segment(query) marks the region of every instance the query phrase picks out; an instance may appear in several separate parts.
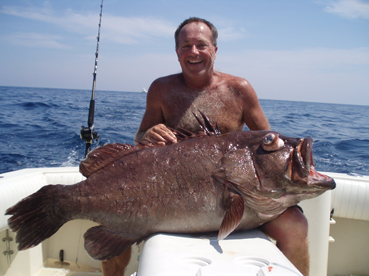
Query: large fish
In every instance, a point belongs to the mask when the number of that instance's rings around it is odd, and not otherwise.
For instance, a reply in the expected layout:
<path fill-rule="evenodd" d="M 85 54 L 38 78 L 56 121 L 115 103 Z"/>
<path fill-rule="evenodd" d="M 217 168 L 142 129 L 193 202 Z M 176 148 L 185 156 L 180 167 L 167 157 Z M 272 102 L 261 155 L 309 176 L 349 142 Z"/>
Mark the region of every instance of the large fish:
<path fill-rule="evenodd" d="M 75 219 L 87 219 L 101 224 L 89 229 L 85 234 L 85 247 L 90 256 L 99 260 L 106 260 L 121 254 L 129 246 L 146 238 L 151 234 L 159 232 L 180 233 L 199 233 L 219 231 L 219 239 L 223 239 L 234 230 L 255 228 L 274 219 L 289 207 L 296 205 L 299 201 L 317 196 L 335 187 L 335 182 L 329 177 L 315 172 L 312 154 L 313 140 L 309 137 L 303 139 L 286 137 L 274 131 L 245 131 L 222 134 L 216 134 L 204 116 L 205 122 L 204 127 L 205 135 L 199 136 L 177 131 L 180 142 L 166 146 L 115 144 L 109 144 L 93 150 L 80 165 L 80 171 L 87 179 L 73 185 L 50 185 L 44 187 L 7 210 L 6 214 L 11 216 L 8 221 L 10 228 L 17 233 L 18 250 L 33 247 L 52 235 L 67 221 Z"/>

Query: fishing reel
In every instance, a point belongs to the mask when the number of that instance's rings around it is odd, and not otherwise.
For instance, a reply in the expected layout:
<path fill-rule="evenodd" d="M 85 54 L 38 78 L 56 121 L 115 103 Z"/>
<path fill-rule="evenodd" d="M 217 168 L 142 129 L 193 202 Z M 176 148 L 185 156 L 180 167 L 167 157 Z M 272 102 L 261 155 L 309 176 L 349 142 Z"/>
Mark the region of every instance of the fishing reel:
<path fill-rule="evenodd" d="M 80 135 L 81 139 L 85 141 L 91 141 L 99 138 L 99 137 L 98 133 L 94 130 L 93 125 L 91 128 L 87 127 L 81 126 L 81 130 Z"/>

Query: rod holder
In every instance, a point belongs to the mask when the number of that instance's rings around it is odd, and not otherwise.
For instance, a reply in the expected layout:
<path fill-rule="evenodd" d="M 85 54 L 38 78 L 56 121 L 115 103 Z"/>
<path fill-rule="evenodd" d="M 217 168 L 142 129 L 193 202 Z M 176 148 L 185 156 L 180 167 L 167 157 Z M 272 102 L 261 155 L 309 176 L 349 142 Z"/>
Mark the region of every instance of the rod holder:
<path fill-rule="evenodd" d="M 10 230 L 6 229 L 6 237 L 1 240 L 6 243 L 6 251 L 3 252 L 3 253 L 7 258 L 8 267 L 10 267 L 11 263 L 11 255 L 15 254 L 14 253 L 14 251 L 10 249 L 10 242 L 14 241 L 13 240 L 13 238 L 9 236 L 9 231 Z"/>

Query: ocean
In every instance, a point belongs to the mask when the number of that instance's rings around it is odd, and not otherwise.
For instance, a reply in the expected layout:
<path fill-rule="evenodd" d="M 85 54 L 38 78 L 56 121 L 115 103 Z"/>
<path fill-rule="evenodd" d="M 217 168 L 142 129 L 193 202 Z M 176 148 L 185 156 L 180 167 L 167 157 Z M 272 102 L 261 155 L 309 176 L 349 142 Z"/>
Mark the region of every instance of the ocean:
<path fill-rule="evenodd" d="M 91 94 L 90 90 L 55 89 L 51 88 L 7 87 L 0 85 L 0 174 L 26 168 L 70 166 L 78 166 L 79 162 L 84 158 L 85 142 L 80 139 L 80 129 L 82 125 L 87 126 L 88 111 Z M 270 100 L 259 99 L 263 109 L 269 121 L 272 129 L 288 136 L 299 137 L 313 136 L 314 142 L 313 152 L 316 169 L 322 172 L 335 172 L 353 175 L 369 175 L 369 106 L 288 101 Z M 95 115 L 95 129 L 100 137 L 98 141 L 93 142 L 92 149 L 107 143 L 132 143 L 145 109 L 146 101 L 146 93 L 106 91 L 97 90 L 95 97 L 96 104 Z"/>

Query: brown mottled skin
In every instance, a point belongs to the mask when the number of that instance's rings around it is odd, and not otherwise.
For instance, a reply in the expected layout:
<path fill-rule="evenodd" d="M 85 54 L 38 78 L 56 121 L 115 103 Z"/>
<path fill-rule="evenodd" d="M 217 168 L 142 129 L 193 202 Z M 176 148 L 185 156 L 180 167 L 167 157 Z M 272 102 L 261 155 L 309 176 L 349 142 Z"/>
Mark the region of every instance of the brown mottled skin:
<path fill-rule="evenodd" d="M 29 248 L 38 244 L 55 233 L 66 222 L 73 219 L 89 219 L 101 225 L 89 229 L 85 235 L 85 248 L 93 258 L 101 260 L 110 259 L 119 255 L 131 245 L 144 239 L 151 234 L 159 232 L 182 233 L 200 233 L 220 230 L 219 237 L 224 238 L 235 229 L 249 229 L 257 227 L 275 218 L 287 208 L 296 204 L 301 200 L 317 196 L 336 185 L 332 179 L 315 172 L 311 157 L 312 149 L 312 138 L 301 139 L 285 137 L 277 133 L 269 131 L 240 132 L 192 138 L 175 144 L 164 146 L 134 146 L 120 144 L 106 145 L 92 151 L 79 167 L 87 179 L 74 185 L 52 185 L 46 186 L 7 210 L 7 215 L 12 215 L 8 222 L 11 229 L 17 232 L 16 240 L 20 250 Z M 283 143 L 265 143 L 265 136 L 272 137 L 274 141 Z"/>

